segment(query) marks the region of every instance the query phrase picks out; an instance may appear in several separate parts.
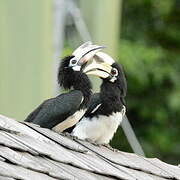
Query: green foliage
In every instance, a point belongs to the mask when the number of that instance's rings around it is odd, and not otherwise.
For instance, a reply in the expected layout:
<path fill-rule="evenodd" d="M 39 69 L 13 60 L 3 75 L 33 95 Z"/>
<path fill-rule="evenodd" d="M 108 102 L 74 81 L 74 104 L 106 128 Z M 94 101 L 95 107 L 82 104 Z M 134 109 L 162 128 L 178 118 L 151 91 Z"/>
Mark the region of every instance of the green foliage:
<path fill-rule="evenodd" d="M 179 84 L 180 76 L 180 0 L 127 0 L 124 1 L 123 16 L 120 46 L 119 49 L 119 62 L 123 64 L 126 73 L 128 84 L 128 95 L 127 100 L 128 110 L 127 114 L 145 151 L 148 156 L 158 157 L 168 162 L 175 163 L 180 163 L 178 157 L 180 157 L 180 82 Z M 121 149 L 125 150 L 128 148 L 127 143 L 121 146 Z"/>

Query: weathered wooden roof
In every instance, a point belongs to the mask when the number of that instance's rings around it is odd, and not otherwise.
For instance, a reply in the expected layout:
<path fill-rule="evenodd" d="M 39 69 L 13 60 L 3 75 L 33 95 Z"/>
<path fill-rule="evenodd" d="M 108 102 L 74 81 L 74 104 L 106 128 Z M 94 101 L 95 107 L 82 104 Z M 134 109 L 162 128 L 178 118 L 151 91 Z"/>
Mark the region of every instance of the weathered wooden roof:
<path fill-rule="evenodd" d="M 180 167 L 165 163 L 156 158 L 145 158 L 132 153 L 116 151 L 103 146 L 99 147 L 88 142 L 79 140 L 67 135 L 58 134 L 48 129 L 42 128 L 32 124 L 28 124 L 20 123 L 14 120 L 1 115 L 0 116 L 0 180 L 26 179 L 31 180 L 37 180 L 41 179 L 45 180 L 58 179 L 67 179 L 94 180 L 98 179 L 106 180 L 110 179 L 141 180 L 156 180 L 175 179 L 180 180 Z"/>

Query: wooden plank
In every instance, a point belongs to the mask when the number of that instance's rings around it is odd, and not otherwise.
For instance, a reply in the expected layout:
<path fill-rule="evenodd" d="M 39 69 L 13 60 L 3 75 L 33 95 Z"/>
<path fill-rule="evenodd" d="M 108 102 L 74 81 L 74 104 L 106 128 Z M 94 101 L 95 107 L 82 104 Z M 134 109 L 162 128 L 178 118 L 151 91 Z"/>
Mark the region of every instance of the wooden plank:
<path fill-rule="evenodd" d="M 149 162 L 142 157 L 132 153 L 128 153 L 122 152 L 121 151 L 115 152 L 103 146 L 99 147 L 99 146 L 92 145 L 91 143 L 84 141 L 78 140 L 74 140 L 78 142 L 99 155 L 104 158 L 115 164 L 118 164 L 125 167 L 129 167 L 130 168 L 139 170 L 152 174 L 166 178 L 173 178 L 173 176 L 167 172 L 165 170 L 153 165 L 153 164 Z"/>
<path fill-rule="evenodd" d="M 127 174 L 129 173 L 124 173 L 124 172 L 115 168 L 100 158 L 96 156 L 92 153 L 90 152 L 86 154 L 73 151 L 71 151 L 55 144 L 53 144 L 53 145 L 43 141 L 38 141 L 38 140 L 31 137 L 25 135 L 21 135 L 11 134 L 5 133 L 7 134 L 19 142 L 37 152 L 40 154 L 50 158 L 56 161 L 58 161 L 66 164 L 70 164 L 85 170 L 98 173 L 112 176 L 124 179 L 130 179 L 134 180 L 136 178 L 130 177 L 132 176 Z"/>
<path fill-rule="evenodd" d="M 115 164 L 115 165 L 118 169 L 122 169 L 126 172 L 127 172 L 133 176 L 137 179 L 142 180 L 166 180 L 166 178 L 161 177 L 147 173 L 139 170 L 132 169 L 130 168 L 124 167 L 120 165 Z"/>
<path fill-rule="evenodd" d="M 172 178 L 172 175 L 168 173 L 165 169 L 162 169 L 158 167 L 153 165 L 153 164 L 148 162 L 148 161 L 145 160 L 143 156 L 140 156 L 132 153 L 120 152 L 116 152 L 117 156 L 118 159 L 122 157 L 123 155 L 127 160 L 128 158 L 128 164 L 129 162 L 130 161 L 136 164 L 135 170 L 137 168 L 142 171 L 145 172 L 156 175 L 161 177 L 168 178 Z M 118 155 L 119 155 L 121 156 L 118 157 Z"/>
<path fill-rule="evenodd" d="M 95 175 L 98 174 L 102 175 L 101 179 L 105 179 L 105 176 L 112 177 L 127 179 L 131 180 L 132 178 L 128 176 L 128 172 L 126 175 L 124 172 L 118 171 L 113 167 L 108 164 L 108 163 L 98 159 L 98 160 L 91 158 L 87 158 L 87 154 L 83 154 L 77 153 L 75 151 L 75 155 L 77 159 L 77 160 L 81 160 L 86 166 L 86 164 L 91 168 L 89 169 L 84 168 L 84 166 L 79 166 L 78 164 L 74 163 L 71 162 L 70 164 L 64 163 L 59 162 L 51 160 L 52 159 L 38 157 L 38 162 L 43 162 L 41 163 L 46 165 L 49 169 L 51 168 L 53 169 L 49 171 L 49 174 L 54 177 L 63 177 L 71 179 L 77 178 L 78 179 L 83 179 L 83 177 L 87 179 L 100 179 L 100 178 L 101 176 Z M 82 156 L 86 156 L 85 159 L 83 158 L 82 157 Z M 86 173 L 86 177 L 81 175 L 85 175 Z M 76 155 L 79 154 L 79 156 Z M 96 177 L 94 178 L 91 177 Z"/>
<path fill-rule="evenodd" d="M 10 131 L 6 132 L 7 129 L 0 131 L 0 144 L 7 146 L 7 147 L 0 146 L 0 156 L 16 164 L 36 171 L 45 173 L 55 177 L 60 177 L 54 171 L 50 170 L 48 165 L 48 167 L 44 166 L 45 163 L 37 164 L 42 161 L 43 161 L 43 156 L 41 161 L 38 156 L 33 156 L 27 153 L 22 153 L 25 152 L 30 152 L 31 154 L 45 156 L 56 161 L 78 167 L 86 171 L 113 177 L 124 179 L 143 179 L 143 175 L 141 174 L 146 174 L 145 179 L 151 180 L 153 175 L 156 177 L 155 175 L 167 178 L 174 178 L 178 179 L 179 173 L 176 166 L 172 166 L 157 160 L 149 159 L 141 157 L 131 153 L 120 152 L 115 152 L 103 146 L 99 147 L 91 144 L 87 142 L 75 139 L 73 142 L 73 138 L 60 135 L 48 129 L 41 128 L 35 125 L 30 124 L 26 125 L 17 122 L 8 118 L 4 117 L 0 124 L 4 127 L 11 130 L 20 132 L 19 134 Z M 23 152 L 14 151 L 13 149 L 19 149 Z M 64 173 L 64 177 L 67 177 L 69 175 Z M 29 132 L 30 131 L 34 134 L 31 136 Z M 140 170 L 139 172 L 132 169 Z M 138 173 L 141 171 L 144 173 Z M 12 149 L 6 148 L 11 147 Z M 149 175 L 151 172 L 152 176 Z"/>
<path fill-rule="evenodd" d="M 14 141 L 16 141 L 29 148 L 38 153 L 42 155 L 51 157 L 52 158 L 56 158 L 57 156 L 57 160 L 65 160 L 65 158 L 60 158 L 59 157 L 60 154 L 64 157 L 64 153 L 67 151 L 65 149 L 61 147 L 54 143 L 50 143 L 45 141 L 41 141 L 30 136 L 24 135 L 25 134 L 18 135 L 6 133 L 6 135 L 14 139 Z"/>
<path fill-rule="evenodd" d="M 47 160 L 50 161 L 57 166 L 63 171 L 69 173 L 67 174 L 71 175 L 71 178 L 69 179 L 73 179 L 88 180 L 111 180 L 116 179 L 118 178 L 108 177 L 104 175 L 100 175 L 87 171 L 86 171 L 82 169 L 77 168 L 69 165 L 56 162 L 55 162 L 51 160 Z"/>
<path fill-rule="evenodd" d="M 146 172 L 131 169 L 130 171 L 134 173 L 132 174 L 136 174 L 138 178 L 136 179 L 145 180 L 169 180 L 166 178 L 160 177 L 155 175 L 144 173 Z"/>
<path fill-rule="evenodd" d="M 0 156 L 0 161 L 5 161 L 5 159 L 4 158 Z"/>
<path fill-rule="evenodd" d="M 136 178 L 130 174 L 126 171 L 122 170 L 124 169 L 119 169 L 114 166 L 110 162 L 106 161 L 100 157 L 93 153 L 83 154 L 76 153 L 72 152 L 76 157 L 76 158 L 80 160 L 86 165 L 90 167 L 91 167 L 91 169 L 90 171 L 100 174 L 102 174 L 108 176 L 116 177 L 116 178 L 132 180 Z M 88 170 L 87 168 L 86 170 Z"/>
<path fill-rule="evenodd" d="M 29 157 L 26 152 L 21 152 L 15 151 L 7 147 L 1 146 L 0 147 L 0 156 L 1 156 L 14 164 L 16 164 L 20 166 L 24 166 L 22 167 L 37 171 L 45 173 L 48 173 L 48 170 L 42 165 L 44 164 L 39 163 L 35 157 L 29 154 Z"/>
<path fill-rule="evenodd" d="M 97 175 L 81 169 L 73 167 L 73 166 L 61 163 L 55 162 L 46 158 L 41 157 L 37 156 L 33 156 L 27 153 L 19 152 L 14 151 L 6 147 L 4 147 L 0 146 L 0 156 L 2 156 L 14 164 L 16 164 L 25 168 L 31 169 L 31 170 L 44 173 L 56 178 L 71 179 L 77 178 L 78 179 L 82 179 L 83 175 L 82 177 L 83 174 L 86 179 L 107 179 L 103 176 Z"/>
<path fill-rule="evenodd" d="M 142 171 L 131 169 L 130 168 L 130 172 L 132 172 L 132 173 L 137 175 L 138 178 L 136 179 L 145 180 L 169 180 L 166 178 L 162 177 L 150 174 L 146 173 Z"/>
<path fill-rule="evenodd" d="M 164 170 L 173 176 L 175 179 L 180 180 L 180 170 L 178 166 L 171 165 L 164 162 L 156 158 L 145 158 L 146 160 L 153 164 L 153 165 L 158 167 Z"/>
<path fill-rule="evenodd" d="M 0 146 L 0 155 L 7 159 L 9 162 L 13 162 L 12 163 L 23 167 L 37 172 L 43 172 L 41 173 L 47 174 L 55 178 L 68 179 L 72 179 L 72 176 L 65 172 L 62 173 L 62 171 L 60 168 L 46 160 L 46 158 L 44 157 L 37 156 L 33 156 L 30 154 L 23 152 L 15 151 L 6 147 L 4 147 Z"/>
<path fill-rule="evenodd" d="M 21 143 L 17 141 L 13 138 L 9 136 L 4 132 L 1 132 L 0 130 L 0 144 L 14 149 L 19 149 L 17 150 L 24 151 L 32 153 L 30 154 L 38 155 L 38 152 L 35 151 Z"/>
<path fill-rule="evenodd" d="M 157 176 L 153 175 L 150 174 L 149 177 L 150 175 L 153 179 L 154 180 L 169 180 L 169 179 Z"/>
<path fill-rule="evenodd" d="M 4 127 L 0 126 L 0 131 L 3 131 L 16 134 L 20 133 L 21 132 L 11 130 Z"/>
<path fill-rule="evenodd" d="M 149 180 L 154 180 L 156 176 L 151 176 L 150 174 L 137 170 L 136 170 L 119 165 L 115 164 L 114 164 L 111 162 L 108 163 L 110 164 L 118 169 L 119 169 L 119 171 L 123 172 L 129 176 L 133 177 L 134 179 Z M 156 179 L 163 179 L 165 178 L 161 178 L 157 177 Z M 91 162 L 95 162 L 95 165 L 96 163 L 97 162 L 90 160 Z M 112 171 L 112 168 L 109 168 L 110 171 Z M 106 170 L 104 170 L 104 172 L 109 172 Z M 88 161 L 86 160 L 85 160 L 83 161 Z M 101 164 L 103 164 L 102 162 Z M 118 172 L 117 173 L 118 175 Z"/>
<path fill-rule="evenodd" d="M 103 179 L 107 180 L 112 179 L 114 178 L 108 178 L 104 176 L 98 175 L 94 173 L 84 170 L 80 168 L 75 167 L 69 164 L 66 164 L 51 160 L 47 158 L 38 157 L 38 161 L 45 165 L 48 169 L 49 167 L 49 175 L 52 175 L 50 176 L 62 179 L 78 179 L 82 180 L 83 179 L 88 180 Z"/>
<path fill-rule="evenodd" d="M 134 170 L 130 168 L 124 167 L 120 165 L 114 164 L 114 166 L 118 168 L 119 169 L 120 169 L 134 177 L 135 179 L 146 180 L 153 180 L 155 179 L 151 179 L 153 178 L 147 175 L 149 174 L 143 173 L 145 174 L 141 174 L 140 171 Z"/>
<path fill-rule="evenodd" d="M 21 123 L 20 123 L 13 119 L 6 117 L 2 115 L 0 115 L 0 126 L 1 126 L 7 129 L 14 131 L 20 132 L 20 133 L 28 135 L 34 137 L 36 139 L 49 142 L 51 141 L 47 138 L 38 133 L 32 129 Z"/>
<path fill-rule="evenodd" d="M 70 149 L 71 150 L 79 152 L 86 153 L 88 152 L 87 148 L 86 148 L 78 143 L 74 141 L 72 140 L 74 139 L 69 138 L 62 134 L 59 134 L 49 129 L 39 127 L 31 123 L 23 123 L 26 125 L 30 127 L 34 130 L 46 137 L 59 144 L 66 148 Z"/>
<path fill-rule="evenodd" d="M 17 179 L 23 179 L 30 180 L 34 179 L 34 180 L 38 179 L 49 180 L 53 180 L 55 179 L 47 175 L 40 173 L 30 170 L 24 168 L 19 166 L 10 164 L 5 162 L 0 161 L 0 174 L 1 176 L 5 176 Z"/>
<path fill-rule="evenodd" d="M 36 157 L 37 161 L 42 164 L 43 164 L 43 166 L 47 168 L 48 172 L 49 175 L 55 178 L 62 179 L 66 179 L 70 180 L 73 179 L 74 176 L 73 176 L 66 171 L 62 170 L 59 166 L 57 166 L 56 161 L 51 160 L 45 157 L 41 157 L 40 156 Z M 57 162 L 57 163 L 62 164 L 64 163 L 61 163 Z M 68 169 L 69 167 L 71 165 L 68 165 Z"/>
<path fill-rule="evenodd" d="M 0 180 L 16 180 L 13 178 L 3 176 L 0 176 Z"/>
<path fill-rule="evenodd" d="M 44 157 L 37 156 L 33 156 L 27 153 L 17 152 L 7 148 L 2 148 L 1 146 L 0 150 L 0 154 L 11 162 L 17 165 L 22 166 L 31 170 L 44 173 L 49 175 L 55 178 L 68 179 L 73 179 L 74 176 L 70 175 L 65 171 L 64 171 L 54 163 L 52 163 L 49 161 Z"/>
<path fill-rule="evenodd" d="M 47 142 L 43 141 L 40 141 L 29 136 L 23 135 L 18 135 L 6 133 L 7 135 L 11 137 L 18 142 L 27 147 L 40 154 L 48 157 L 57 161 L 69 164 L 74 164 L 79 167 L 83 167 L 81 168 L 84 169 L 92 170 L 89 166 L 84 164 L 85 163 L 80 160 L 82 159 L 77 159 L 76 154 L 73 154 L 72 151 L 69 150 L 57 145 L 58 144 L 51 144 Z M 79 153 L 82 154 L 84 153 Z"/>

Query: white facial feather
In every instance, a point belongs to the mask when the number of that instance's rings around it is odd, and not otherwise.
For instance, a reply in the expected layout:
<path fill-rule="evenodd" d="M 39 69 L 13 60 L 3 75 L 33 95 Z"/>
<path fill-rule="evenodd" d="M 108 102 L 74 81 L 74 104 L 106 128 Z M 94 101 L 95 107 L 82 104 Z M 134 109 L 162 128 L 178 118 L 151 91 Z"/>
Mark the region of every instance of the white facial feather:
<path fill-rule="evenodd" d="M 80 71 L 81 70 L 81 66 L 77 65 L 76 65 L 71 68 L 75 71 Z"/>

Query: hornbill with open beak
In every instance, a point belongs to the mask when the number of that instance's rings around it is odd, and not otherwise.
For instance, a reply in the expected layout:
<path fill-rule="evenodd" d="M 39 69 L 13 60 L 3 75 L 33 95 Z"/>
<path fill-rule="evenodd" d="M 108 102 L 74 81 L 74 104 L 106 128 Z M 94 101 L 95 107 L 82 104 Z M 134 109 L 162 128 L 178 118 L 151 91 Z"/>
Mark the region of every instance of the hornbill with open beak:
<path fill-rule="evenodd" d="M 86 67 L 83 71 L 87 73 L 85 74 L 90 74 L 98 76 L 102 78 L 102 82 L 100 90 L 100 93 L 97 93 L 92 96 L 87 110 L 85 114 L 81 120 L 77 124 L 73 130 L 72 134 L 77 137 L 81 139 L 89 139 L 94 142 L 98 144 L 108 144 L 113 137 L 113 136 L 121 122 L 126 110 L 125 105 L 125 98 L 127 90 L 127 86 L 125 76 L 122 67 L 118 64 L 108 55 L 102 52 L 98 52 L 94 57 L 93 63 Z"/>
<path fill-rule="evenodd" d="M 29 115 L 25 120 L 27 122 L 31 122 L 39 125 L 46 128 L 53 129 L 56 131 L 61 132 L 77 123 L 79 119 L 83 116 L 91 95 L 91 84 L 86 74 L 82 71 L 88 60 L 104 47 L 102 46 L 94 45 L 90 42 L 86 42 L 74 51 L 71 56 L 67 56 L 61 61 L 60 66 L 58 72 L 58 82 L 60 85 L 60 87 L 70 90 L 68 93 L 64 93 L 54 98 L 46 100 Z"/>

